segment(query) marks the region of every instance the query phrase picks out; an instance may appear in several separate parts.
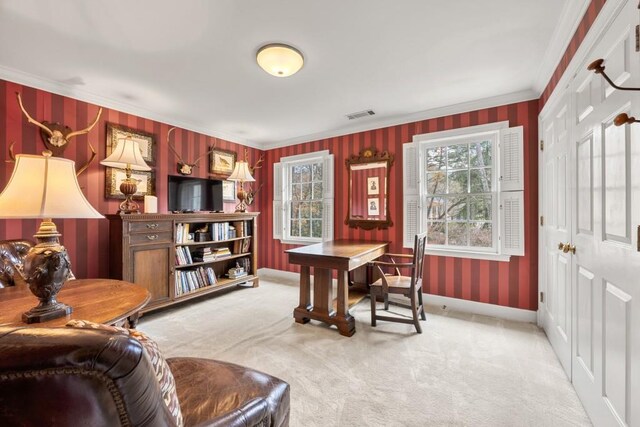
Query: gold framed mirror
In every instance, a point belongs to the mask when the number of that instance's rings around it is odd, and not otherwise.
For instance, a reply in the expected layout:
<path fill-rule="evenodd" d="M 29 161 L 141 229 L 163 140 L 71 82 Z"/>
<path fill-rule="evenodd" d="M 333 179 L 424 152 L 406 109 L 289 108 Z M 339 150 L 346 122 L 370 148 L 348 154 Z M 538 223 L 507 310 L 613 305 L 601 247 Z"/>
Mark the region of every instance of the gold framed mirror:
<path fill-rule="evenodd" d="M 370 230 L 375 228 L 384 229 L 393 225 L 390 215 L 390 209 L 388 201 L 389 172 L 394 160 L 394 156 L 385 151 L 378 153 L 375 149 L 365 149 L 357 156 L 352 156 L 345 161 L 349 176 L 348 195 L 348 210 L 345 222 L 349 227 Z"/>

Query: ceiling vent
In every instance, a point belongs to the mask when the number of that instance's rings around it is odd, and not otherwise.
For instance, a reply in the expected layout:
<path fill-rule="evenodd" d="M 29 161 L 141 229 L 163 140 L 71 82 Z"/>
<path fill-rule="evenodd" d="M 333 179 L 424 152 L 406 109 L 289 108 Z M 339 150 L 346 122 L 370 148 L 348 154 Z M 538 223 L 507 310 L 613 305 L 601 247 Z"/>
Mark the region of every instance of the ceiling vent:
<path fill-rule="evenodd" d="M 347 114 L 346 117 L 350 120 L 359 119 L 361 118 L 371 116 L 376 114 L 373 110 L 364 110 L 358 112 Z"/>

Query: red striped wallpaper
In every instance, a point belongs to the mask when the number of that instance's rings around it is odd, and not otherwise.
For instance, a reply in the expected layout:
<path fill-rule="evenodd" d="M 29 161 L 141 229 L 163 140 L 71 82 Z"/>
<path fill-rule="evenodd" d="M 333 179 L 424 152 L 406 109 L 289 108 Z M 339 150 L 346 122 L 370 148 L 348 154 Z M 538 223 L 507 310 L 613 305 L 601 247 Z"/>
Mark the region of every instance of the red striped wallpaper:
<path fill-rule="evenodd" d="M 335 157 L 335 238 L 342 238 L 392 241 L 391 252 L 402 251 L 402 144 L 412 140 L 413 135 L 509 120 L 510 126 L 524 125 L 525 166 L 525 221 L 526 257 L 512 257 L 510 262 L 498 262 L 431 256 L 425 262 L 425 291 L 434 294 L 531 310 L 537 309 L 537 175 L 537 125 L 538 101 L 535 100 L 476 111 L 305 143 L 267 151 L 265 165 L 269 173 L 267 179 L 260 220 L 261 236 L 259 266 L 282 270 L 298 271 L 297 266 L 289 264 L 283 251 L 291 247 L 272 240 L 272 210 L 269 201 L 273 200 L 273 187 L 272 176 L 273 164 L 283 157 L 321 150 L 329 150 Z M 347 213 L 347 186 L 348 178 L 344 160 L 370 146 L 379 151 L 388 151 L 395 155 L 395 161 L 390 171 L 389 200 L 391 218 L 394 224 L 390 229 L 369 231 L 350 228 L 343 223 Z"/>
<path fill-rule="evenodd" d="M 588 31 L 606 2 L 606 0 L 591 0 L 591 2 L 570 42 L 545 89 L 540 98 L 539 108 L 542 109 L 552 93 L 586 35 Z"/>
<path fill-rule="evenodd" d="M 523 125 L 525 130 L 525 221 L 526 257 L 513 257 L 509 263 L 429 256 L 425 268 L 425 291 L 434 294 L 531 310 L 537 308 L 537 114 L 547 101 L 606 0 L 592 0 L 564 55 L 539 100 L 519 103 L 305 143 L 267 151 L 264 167 L 256 172 L 256 179 L 264 186 L 250 210 L 263 212 L 260 217 L 259 266 L 297 272 L 297 266 L 289 265 L 283 252 L 288 246 L 272 239 L 273 164 L 281 157 L 327 149 L 336 156 L 335 237 L 392 241 L 391 250 L 400 252 L 402 237 L 402 144 L 411 141 L 412 135 L 507 120 L 511 126 Z M 0 80 L 0 165 L 0 188 L 4 188 L 13 167 L 6 163 L 8 145 L 15 140 L 15 153 L 40 153 L 44 148 L 36 127 L 26 122 L 15 99 L 15 91 L 21 91 L 26 109 L 37 119 L 63 123 L 75 129 L 85 125 L 97 112 L 97 106 L 39 90 Z M 106 121 L 154 133 L 157 142 L 156 183 L 160 211 L 166 210 L 167 174 L 175 174 L 176 158 L 166 145 L 166 135 L 170 125 L 105 108 L 100 122 L 89 135 L 75 137 L 65 155 L 80 164 L 90 157 L 87 141 L 91 141 L 98 152 L 97 160 L 78 178 L 89 201 L 102 213 L 115 213 L 120 201 L 104 198 L 105 168 L 97 163 L 105 157 Z M 345 226 L 347 199 L 345 158 L 369 147 L 389 151 L 396 156 L 389 183 L 389 205 L 394 226 L 387 230 L 366 231 Z M 82 277 L 108 277 L 108 222 L 104 220 L 61 220 L 56 222 L 63 235 L 63 244 L 68 248 L 76 275 Z M 235 151 L 241 157 L 244 153 L 244 146 L 185 130 L 177 130 L 172 138 L 183 158 L 191 160 L 203 153 L 215 142 L 219 148 Z M 0 239 L 23 238 L 36 233 L 36 220 L 0 220 Z M 207 177 L 207 169 L 202 159 L 203 167 L 196 169 L 193 176 Z M 254 162 L 262 151 L 249 148 L 250 159 Z M 225 203 L 225 211 L 233 211 L 235 204 Z"/>
<path fill-rule="evenodd" d="M 84 128 L 95 116 L 99 107 L 91 104 L 39 90 L 0 80 L 0 189 L 6 185 L 13 169 L 12 163 L 4 163 L 8 158 L 8 146 L 15 141 L 14 153 L 37 154 L 45 149 L 36 126 L 29 124 L 20 110 L 15 93 L 20 91 L 26 109 L 36 120 L 63 123 L 73 129 Z M 105 167 L 98 164 L 106 155 L 106 122 L 115 123 L 154 134 L 157 146 L 155 168 L 159 212 L 167 212 L 167 174 L 176 175 L 177 157 L 167 148 L 166 139 L 170 125 L 104 108 L 100 121 L 89 134 L 74 138 L 65 152 L 65 157 L 75 160 L 77 164 L 84 164 L 89 158 L 88 140 L 99 153 L 93 163 L 78 179 L 89 202 L 102 214 L 117 212 L 120 200 L 105 198 Z M 55 220 L 62 237 L 62 242 L 69 252 L 74 273 L 80 278 L 108 277 L 108 220 L 68 220 Z M 182 129 L 177 129 L 172 136 L 176 149 L 185 160 L 193 161 L 201 154 L 205 153 L 214 142 L 218 148 L 237 152 L 239 158 L 244 158 L 244 146 Z M 36 232 L 38 222 L 34 220 L 0 220 L 0 240 L 30 237 Z M 208 177 L 208 159 L 202 158 L 193 175 L 199 177 Z M 261 151 L 249 148 L 249 155 L 251 163 L 256 161 Z M 235 203 L 225 203 L 225 211 L 234 211 Z M 262 180 L 262 174 L 266 174 L 264 167 L 258 170 L 256 179 Z M 260 205 L 261 191 L 256 197 L 255 206 Z"/>

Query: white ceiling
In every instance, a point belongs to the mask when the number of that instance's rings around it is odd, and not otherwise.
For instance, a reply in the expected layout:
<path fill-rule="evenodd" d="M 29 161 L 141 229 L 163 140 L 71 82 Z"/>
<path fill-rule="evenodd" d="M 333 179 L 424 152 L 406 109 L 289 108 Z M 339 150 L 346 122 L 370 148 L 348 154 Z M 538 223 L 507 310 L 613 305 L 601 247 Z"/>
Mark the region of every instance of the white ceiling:
<path fill-rule="evenodd" d="M 265 0 L 103 0 L 0 0 L 0 78 L 2 78 L 252 146 L 266 148 L 415 120 L 453 109 L 461 110 L 503 102 L 536 98 L 541 93 L 580 19 L 589 0 Z M 262 71 L 254 61 L 257 48 L 270 42 L 284 42 L 299 48 L 306 58 L 302 70 L 290 78 L 276 78 Z M 350 122 L 345 114 L 373 108 L 377 115 Z"/>

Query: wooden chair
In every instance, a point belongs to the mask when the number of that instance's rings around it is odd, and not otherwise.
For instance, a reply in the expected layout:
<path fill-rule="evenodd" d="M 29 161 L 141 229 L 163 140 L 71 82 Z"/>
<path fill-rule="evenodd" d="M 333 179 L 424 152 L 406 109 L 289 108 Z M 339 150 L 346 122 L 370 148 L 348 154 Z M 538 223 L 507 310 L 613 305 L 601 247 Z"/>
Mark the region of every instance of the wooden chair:
<path fill-rule="evenodd" d="M 418 333 L 422 333 L 418 315 L 422 320 L 426 320 L 423 304 L 422 291 L 422 278 L 425 246 L 426 242 L 426 232 L 415 236 L 413 254 L 384 254 L 390 261 L 374 261 L 369 264 L 375 266 L 380 274 L 380 278 L 370 286 L 371 312 L 371 323 L 375 328 L 377 320 L 381 320 L 413 324 Z M 389 294 L 400 294 L 410 299 L 410 306 L 394 303 L 399 306 L 411 309 L 413 319 L 376 315 L 376 297 L 383 297 L 385 310 L 389 310 Z M 402 276 L 399 268 L 410 268 L 411 276 Z M 395 258 L 410 258 L 413 262 L 400 263 L 396 262 Z M 385 274 L 383 268 L 391 268 L 395 269 L 395 275 Z"/>

